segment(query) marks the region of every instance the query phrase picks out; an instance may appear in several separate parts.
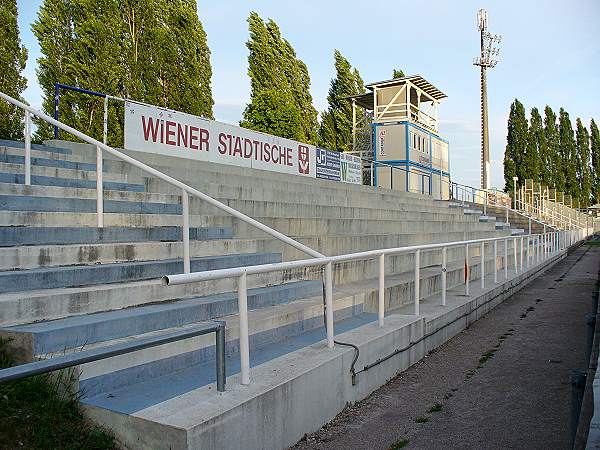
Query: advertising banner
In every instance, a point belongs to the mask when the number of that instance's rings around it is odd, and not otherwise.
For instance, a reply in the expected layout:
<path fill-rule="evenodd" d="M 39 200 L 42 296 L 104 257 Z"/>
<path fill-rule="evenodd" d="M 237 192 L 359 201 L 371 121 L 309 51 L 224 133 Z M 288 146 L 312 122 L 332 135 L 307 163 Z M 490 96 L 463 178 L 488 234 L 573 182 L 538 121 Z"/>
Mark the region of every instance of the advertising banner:
<path fill-rule="evenodd" d="M 314 146 L 214 121 L 183 113 L 126 101 L 125 108 L 125 148 L 138 151 L 239 166 L 312 177 L 316 177 L 316 150 Z"/>
<path fill-rule="evenodd" d="M 341 180 L 340 152 L 329 151 L 325 149 L 316 148 L 316 177 L 330 180 L 339 181 Z"/>
<path fill-rule="evenodd" d="M 357 184 L 362 184 L 362 165 L 360 157 L 355 156 L 347 154 L 341 153 L 340 156 L 341 180 L 343 182 Z"/>

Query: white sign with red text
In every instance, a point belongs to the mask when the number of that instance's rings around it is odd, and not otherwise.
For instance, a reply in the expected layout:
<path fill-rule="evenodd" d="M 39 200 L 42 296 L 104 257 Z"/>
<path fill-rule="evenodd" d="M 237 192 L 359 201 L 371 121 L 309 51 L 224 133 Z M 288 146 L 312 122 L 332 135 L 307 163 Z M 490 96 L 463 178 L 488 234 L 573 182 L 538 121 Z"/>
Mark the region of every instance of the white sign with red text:
<path fill-rule="evenodd" d="M 312 177 L 316 177 L 316 152 L 314 146 L 206 119 L 184 113 L 143 105 L 131 102 L 125 102 L 125 128 L 124 133 L 126 149 L 178 157 L 273 171 Z"/>

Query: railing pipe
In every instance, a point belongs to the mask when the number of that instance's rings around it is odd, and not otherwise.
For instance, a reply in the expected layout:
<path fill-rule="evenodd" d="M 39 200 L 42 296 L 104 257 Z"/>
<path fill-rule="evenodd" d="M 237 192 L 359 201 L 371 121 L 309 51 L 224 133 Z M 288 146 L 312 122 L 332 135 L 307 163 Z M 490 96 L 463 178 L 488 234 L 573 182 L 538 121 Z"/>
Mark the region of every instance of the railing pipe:
<path fill-rule="evenodd" d="M 518 255 L 517 242 L 517 238 L 514 238 L 513 240 L 513 244 L 514 262 L 514 268 L 515 274 L 518 274 L 519 273 L 518 266 Z"/>
<path fill-rule="evenodd" d="M 185 274 L 189 274 L 191 270 L 190 250 L 189 237 L 189 198 L 188 193 L 184 190 L 182 190 L 182 222 L 183 220 L 182 231 L 183 257 L 184 271 Z"/>
<path fill-rule="evenodd" d="M 283 242 L 313 257 L 324 257 L 324 255 L 309 247 L 271 228 L 252 218 L 189 186 L 121 152 L 69 126 L 64 124 L 42 112 L 23 103 L 1 92 L 0 97 L 10 103 L 69 133 L 87 143 L 99 147 L 104 151 L 122 160 L 167 183 L 180 189 L 237 218 L 249 224 Z"/>
<path fill-rule="evenodd" d="M 494 284 L 497 284 L 498 280 L 498 273 L 497 254 L 497 241 L 495 240 L 493 245 L 494 249 L 493 261 L 494 263 Z"/>
<path fill-rule="evenodd" d="M 240 352 L 241 374 L 241 385 L 250 385 L 249 342 L 248 318 L 247 299 L 247 276 L 245 272 L 238 278 L 238 300 L 239 322 L 239 342 Z"/>
<path fill-rule="evenodd" d="M 505 238 L 504 241 L 504 270 L 505 280 L 508 279 L 508 238 Z"/>
<path fill-rule="evenodd" d="M 447 247 L 442 247 L 442 260 L 441 275 L 442 295 L 441 293 L 442 299 L 442 306 L 446 306 L 447 274 Z"/>
<path fill-rule="evenodd" d="M 469 283 L 470 279 L 469 266 L 469 244 L 466 244 L 465 247 L 465 296 L 469 296 Z"/>
<path fill-rule="evenodd" d="M 29 111 L 25 111 L 24 118 L 24 135 L 25 141 L 24 145 L 25 149 L 24 162 L 24 184 L 30 187 L 31 183 L 31 117 Z"/>
<path fill-rule="evenodd" d="M 485 242 L 481 242 L 480 247 L 480 286 L 482 290 L 485 288 Z"/>
<path fill-rule="evenodd" d="M 103 159 L 102 150 L 96 145 L 96 200 L 97 228 L 103 228 L 104 224 L 103 215 Z"/>
<path fill-rule="evenodd" d="M 332 263 L 328 262 L 325 266 L 325 274 L 324 278 L 325 282 L 325 297 L 326 319 L 327 344 L 329 348 L 334 348 L 334 321 L 333 298 L 333 274 Z"/>
<path fill-rule="evenodd" d="M 521 272 L 525 271 L 524 270 L 524 250 L 523 246 L 524 244 L 524 240 L 523 236 L 521 236 L 520 241 L 520 262 Z"/>
<path fill-rule="evenodd" d="M 421 250 L 417 250 L 414 255 L 414 274 L 415 278 L 414 283 L 414 315 L 419 317 L 420 311 L 419 305 L 420 297 L 420 254 Z"/>
<path fill-rule="evenodd" d="M 385 302 L 385 255 L 382 253 L 379 257 L 379 281 L 378 304 L 378 316 L 379 326 L 382 327 L 384 326 Z"/>

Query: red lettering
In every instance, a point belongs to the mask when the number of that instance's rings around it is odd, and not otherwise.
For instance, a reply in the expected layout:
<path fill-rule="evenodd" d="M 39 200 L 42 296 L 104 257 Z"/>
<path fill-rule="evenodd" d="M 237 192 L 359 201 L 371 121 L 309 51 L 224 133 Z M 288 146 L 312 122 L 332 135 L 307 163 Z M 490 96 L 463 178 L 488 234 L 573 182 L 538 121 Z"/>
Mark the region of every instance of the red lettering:
<path fill-rule="evenodd" d="M 241 139 L 240 137 L 236 136 L 235 139 L 234 149 L 233 152 L 233 156 L 235 156 L 239 154 L 240 157 L 243 157 Z"/>
<path fill-rule="evenodd" d="M 218 138 L 219 144 L 218 149 L 219 153 L 224 154 L 227 152 L 227 147 L 226 140 L 225 142 L 226 137 L 225 133 L 220 133 Z"/>
<path fill-rule="evenodd" d="M 244 158 L 251 158 L 253 153 L 252 148 L 252 141 L 249 139 L 245 138 L 244 141 Z"/>
<path fill-rule="evenodd" d="M 160 143 L 164 143 L 164 121 L 162 120 L 160 120 Z"/>
<path fill-rule="evenodd" d="M 148 123 L 146 123 L 145 116 L 141 116 L 144 137 L 145 141 L 148 141 L 151 132 L 152 134 L 152 141 L 156 144 L 159 125 L 158 120 L 153 120 L 150 116 L 148 119 Z"/>
<path fill-rule="evenodd" d="M 200 129 L 200 136 L 199 140 L 200 146 L 200 150 L 204 150 L 208 152 L 209 150 L 209 131 L 205 129 Z"/>
<path fill-rule="evenodd" d="M 169 140 L 171 136 L 175 136 L 176 132 L 172 128 L 176 126 L 176 123 L 171 121 L 167 121 L 166 124 L 166 144 L 169 145 L 174 145 L 177 143 L 173 140 Z"/>
<path fill-rule="evenodd" d="M 198 128 L 194 126 L 190 126 L 189 130 L 190 136 L 189 140 L 190 142 L 190 148 L 194 150 L 198 150 L 199 146 L 194 142 L 198 140 L 198 134 L 197 136 Z"/>
<path fill-rule="evenodd" d="M 286 150 L 282 145 L 279 149 L 279 159 L 281 164 L 286 164 L 285 157 L 286 159 Z"/>
<path fill-rule="evenodd" d="M 177 145 L 180 146 L 183 144 L 184 148 L 188 146 L 188 125 L 184 125 L 178 124 L 177 127 Z"/>

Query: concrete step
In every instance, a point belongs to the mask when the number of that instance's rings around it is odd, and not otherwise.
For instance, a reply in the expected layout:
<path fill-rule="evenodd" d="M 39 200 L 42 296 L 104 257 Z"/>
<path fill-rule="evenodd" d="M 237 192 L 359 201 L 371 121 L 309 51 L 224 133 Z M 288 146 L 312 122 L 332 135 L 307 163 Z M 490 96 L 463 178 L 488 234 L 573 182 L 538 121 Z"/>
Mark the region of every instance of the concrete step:
<path fill-rule="evenodd" d="M 101 342 L 180 326 L 213 319 L 237 313 L 238 308 L 236 291 L 208 296 L 191 298 L 176 301 L 87 315 L 74 316 L 68 318 L 12 327 L 2 330 L 13 335 L 18 335 L 33 342 L 33 351 L 36 355 L 55 352 Z M 290 302 L 300 298 L 310 297 L 321 294 L 323 284 L 319 281 L 303 281 L 282 284 L 277 286 L 250 289 L 248 293 L 248 309 L 253 310 Z"/>
<path fill-rule="evenodd" d="M 164 275 L 183 272 L 183 260 L 156 260 L 86 266 L 74 266 L 41 268 L 0 272 L 0 293 L 84 286 L 131 281 L 145 280 L 160 277 Z M 191 271 L 201 271 L 260 264 L 281 262 L 281 255 L 273 253 L 252 253 L 246 254 L 201 257 L 192 259 L 191 264 Z"/>
<path fill-rule="evenodd" d="M 72 150 L 70 149 L 56 146 L 39 144 L 31 143 L 31 151 L 38 151 L 43 152 L 46 154 L 50 153 L 72 155 Z M 22 152 L 24 152 L 24 142 L 22 141 L 0 139 L 0 148 L 11 148 L 18 149 Z"/>
<path fill-rule="evenodd" d="M 168 260 L 180 258 L 183 254 L 183 245 L 181 241 L 174 242 L 148 241 L 146 242 L 131 242 L 100 244 L 34 245 L 11 247 L 0 247 L 0 270 L 15 270 L 59 266 L 108 264 L 120 262 L 149 261 L 159 258 Z M 190 257 L 216 256 L 229 254 L 252 253 L 260 252 L 261 241 L 256 239 L 216 239 L 190 240 Z"/>
<path fill-rule="evenodd" d="M 127 243 L 157 241 L 165 242 L 182 241 L 181 227 L 162 227 L 142 228 L 120 227 L 97 228 L 89 227 L 0 227 L 0 247 L 15 246 L 48 245 L 88 244 L 94 245 L 112 243 Z M 190 228 L 189 232 L 190 240 L 232 239 L 233 229 L 222 227 L 203 227 L 201 228 Z"/>
<path fill-rule="evenodd" d="M 107 402 L 113 406 L 127 398 L 137 404 L 140 399 L 131 399 L 161 380 L 163 386 L 172 385 L 167 382 L 175 372 L 188 383 L 190 388 L 214 382 L 214 370 L 207 370 L 213 363 L 214 354 L 213 341 L 210 336 L 202 336 L 164 347 L 159 356 L 150 352 L 131 354 L 129 358 L 113 358 L 110 371 L 97 364 L 83 366 L 80 386 L 85 388 L 86 396 L 92 403 L 109 398 L 119 400 Z M 293 301 L 289 304 L 272 306 L 251 312 L 249 316 L 251 355 L 254 359 L 268 349 L 269 358 L 258 357 L 258 361 L 264 362 L 283 353 L 271 353 L 271 344 L 276 343 L 280 349 L 303 347 L 314 341 L 308 337 L 318 331 L 319 339 L 324 339 L 322 296 Z M 377 319 L 373 309 L 377 294 L 377 280 L 367 280 L 365 285 L 355 284 L 336 287 L 334 294 L 335 322 L 336 334 L 348 329 L 348 323 L 354 323 L 356 327 Z M 411 272 L 387 278 L 386 284 L 386 312 L 391 315 L 397 309 L 412 304 L 413 281 Z M 239 350 L 239 327 L 237 316 L 225 316 L 227 335 L 226 353 L 234 366 Z M 439 290 L 439 268 L 424 268 L 421 279 L 422 292 L 424 304 Z M 463 269 L 461 264 L 457 263 L 448 266 L 448 287 L 462 285 Z M 472 259 L 471 278 L 477 277 L 479 268 L 477 260 Z M 159 394 L 157 402 L 166 399 Z M 235 373 L 229 366 L 228 375 Z M 193 381 L 187 378 L 196 375 Z M 162 388 L 162 392 L 173 390 Z"/>
<path fill-rule="evenodd" d="M 95 193 L 96 182 L 95 179 L 91 180 L 55 177 L 54 176 L 31 175 L 31 181 L 32 185 L 45 187 L 49 186 L 53 187 L 94 189 Z M 143 192 L 146 187 L 142 184 L 138 184 L 115 181 L 103 181 L 103 186 L 105 191 L 118 191 Z M 0 172 L 0 183 L 5 185 L 12 184 L 24 186 L 24 173 L 14 173 Z"/>
<path fill-rule="evenodd" d="M 31 172 L 32 176 L 39 176 L 60 178 L 86 180 L 93 180 L 95 183 L 96 175 L 95 170 L 82 170 L 66 168 L 41 166 L 37 165 L 31 165 Z M 113 172 L 107 172 L 103 174 L 104 180 L 124 183 L 141 184 L 145 184 L 146 178 L 139 176 L 134 176 Z M 15 164 L 0 162 L 0 173 L 17 174 L 24 174 L 24 166 L 21 164 Z"/>
<path fill-rule="evenodd" d="M 96 171 L 96 163 L 80 162 L 64 159 L 56 159 L 37 156 L 31 156 L 31 166 L 39 166 L 70 169 L 89 171 Z M 18 164 L 23 165 L 25 162 L 25 157 L 21 155 L 15 155 L 3 153 L 0 153 L 0 163 Z M 103 167 L 103 172 L 107 172 L 107 167 Z"/>

